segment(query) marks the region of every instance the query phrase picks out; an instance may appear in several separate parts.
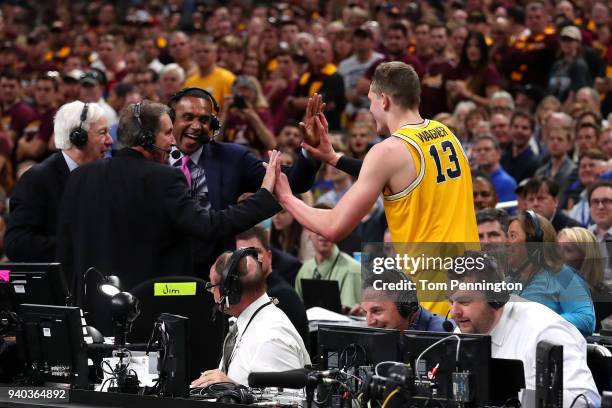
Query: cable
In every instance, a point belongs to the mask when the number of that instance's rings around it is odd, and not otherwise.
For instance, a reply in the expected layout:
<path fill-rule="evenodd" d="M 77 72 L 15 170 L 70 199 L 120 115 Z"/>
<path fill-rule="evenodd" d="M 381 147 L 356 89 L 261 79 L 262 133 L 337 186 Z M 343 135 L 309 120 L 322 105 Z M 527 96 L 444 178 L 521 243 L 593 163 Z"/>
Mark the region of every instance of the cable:
<path fill-rule="evenodd" d="M 417 369 L 418 370 L 420 359 L 430 350 L 439 344 L 444 342 L 450 339 L 457 339 L 456 358 L 456 365 L 459 361 L 459 355 L 461 340 L 460 336 L 454 335 L 450 335 L 446 337 L 439 340 L 428 347 L 418 356 L 415 362 L 414 373 L 416 379 L 418 375 Z"/>
<path fill-rule="evenodd" d="M 362 383 L 363 381 L 362 379 L 352 374 L 346 373 L 348 372 L 340 371 L 340 373 L 345 374 L 343 375 L 351 377 L 355 379 L 359 382 Z"/>
<path fill-rule="evenodd" d="M 582 393 L 576 396 L 572 402 L 569 408 L 573 408 L 575 403 L 576 403 L 579 398 L 581 397 L 585 400 L 587 408 L 590 408 L 590 405 L 588 400 L 584 394 Z"/>
<path fill-rule="evenodd" d="M 384 364 L 399 365 L 405 365 L 405 364 L 394 361 L 381 361 L 383 362 L 379 362 L 375 367 L 375 369 L 374 371 L 376 376 L 378 376 L 385 380 L 388 378 L 386 377 L 381 376 L 378 372 L 378 368 L 379 366 Z"/>
<path fill-rule="evenodd" d="M 382 405 L 381 408 L 386 408 L 386 407 L 388 403 L 392 398 L 395 395 L 399 392 L 399 388 L 396 388 L 387 396 Z"/>

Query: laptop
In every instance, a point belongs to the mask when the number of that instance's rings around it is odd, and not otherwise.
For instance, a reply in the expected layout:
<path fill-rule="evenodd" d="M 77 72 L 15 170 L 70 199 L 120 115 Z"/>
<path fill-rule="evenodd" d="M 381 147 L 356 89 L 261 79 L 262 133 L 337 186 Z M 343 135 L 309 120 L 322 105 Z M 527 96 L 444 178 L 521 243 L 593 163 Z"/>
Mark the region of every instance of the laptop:
<path fill-rule="evenodd" d="M 301 279 L 303 303 L 306 309 L 313 307 L 320 307 L 340 314 L 342 310 L 339 285 L 338 281 L 334 280 L 305 279 Z"/>

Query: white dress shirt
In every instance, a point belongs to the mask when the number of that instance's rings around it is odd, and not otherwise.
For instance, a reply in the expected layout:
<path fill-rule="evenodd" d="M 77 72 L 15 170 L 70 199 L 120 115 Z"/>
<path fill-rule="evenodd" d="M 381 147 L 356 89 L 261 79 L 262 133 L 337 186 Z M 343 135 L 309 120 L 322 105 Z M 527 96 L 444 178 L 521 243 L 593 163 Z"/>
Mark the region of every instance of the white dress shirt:
<path fill-rule="evenodd" d="M 588 398 L 591 407 L 600 406 L 600 397 L 586 361 L 586 341 L 577 329 L 556 313 L 545 306 L 535 302 L 526 301 L 518 296 L 512 295 L 511 300 L 505 305 L 501 318 L 491 332 L 492 348 L 492 357 L 497 358 L 522 360 L 524 367 L 526 389 L 535 389 L 536 359 L 536 349 L 538 342 L 544 340 L 554 344 L 563 345 L 563 406 L 568 408 L 576 396 L 582 393 Z M 584 400 L 580 397 L 574 406 L 585 406 Z"/>
<path fill-rule="evenodd" d="M 308 353 L 301 337 L 287 316 L 273 304 L 267 305 L 260 310 L 249 324 L 248 323 L 255 311 L 271 300 L 265 293 L 245 309 L 238 317 L 236 322 L 238 329 L 237 339 L 231 358 L 227 376 L 239 384 L 248 385 L 248 375 L 252 372 L 270 372 L 283 371 L 301 368 L 311 363 Z"/>

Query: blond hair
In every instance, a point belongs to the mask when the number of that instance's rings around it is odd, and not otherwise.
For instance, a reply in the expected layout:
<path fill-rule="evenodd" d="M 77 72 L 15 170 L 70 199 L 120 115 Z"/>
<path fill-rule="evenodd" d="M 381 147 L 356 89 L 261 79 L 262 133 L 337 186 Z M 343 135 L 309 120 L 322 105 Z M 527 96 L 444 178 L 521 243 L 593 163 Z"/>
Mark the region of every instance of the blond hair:
<path fill-rule="evenodd" d="M 597 287 L 601 284 L 604 275 L 602 262 L 603 258 L 599 244 L 594 234 L 590 231 L 581 227 L 563 228 L 558 234 L 558 236 L 564 235 L 569 240 L 575 244 L 575 249 L 577 249 L 583 257 L 582 263 L 579 271 L 580 273 L 592 289 Z"/>

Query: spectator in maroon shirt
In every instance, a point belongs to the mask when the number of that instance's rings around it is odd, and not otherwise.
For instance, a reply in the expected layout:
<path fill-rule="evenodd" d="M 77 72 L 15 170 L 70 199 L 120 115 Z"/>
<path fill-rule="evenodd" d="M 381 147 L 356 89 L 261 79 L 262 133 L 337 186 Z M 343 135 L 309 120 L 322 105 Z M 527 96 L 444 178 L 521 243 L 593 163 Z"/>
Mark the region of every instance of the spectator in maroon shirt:
<path fill-rule="evenodd" d="M 292 95 L 297 85 L 298 79 L 297 68 L 291 51 L 289 47 L 281 47 L 276 58 L 279 67 L 271 74 L 271 78 L 267 81 L 264 87 L 264 93 L 269 102 L 274 134 L 278 134 L 289 117 L 287 102 L 288 97 Z"/>
<path fill-rule="evenodd" d="M 14 70 L 7 70 L 0 73 L 0 119 L 1 129 L 7 137 L 7 141 L 12 151 L 18 139 L 22 136 L 24 128 L 36 117 L 36 114 L 31 106 L 21 100 L 21 88 L 18 75 Z"/>
<path fill-rule="evenodd" d="M 23 135 L 18 141 L 16 149 L 15 158 L 16 162 L 28 159 L 39 161 L 45 157 L 49 151 L 49 143 L 53 134 L 53 123 L 58 104 L 59 86 L 59 77 L 47 75 L 40 78 L 36 81 L 34 92 L 34 97 L 36 118 L 27 125 L 24 130 Z"/>
<path fill-rule="evenodd" d="M 242 75 L 236 78 L 232 87 L 232 94 L 227 96 L 224 105 L 221 121 L 222 127 L 219 133 L 223 141 L 242 144 L 250 147 L 261 154 L 268 150 L 276 147 L 276 140 L 271 130 L 271 117 L 267 101 L 256 78 Z"/>
<path fill-rule="evenodd" d="M 487 106 L 489 103 L 489 98 L 500 89 L 501 83 L 500 77 L 494 65 L 489 63 L 488 47 L 485 39 L 482 33 L 473 31 L 469 33 L 463 46 L 459 63 L 457 67 L 449 73 L 448 77 L 447 86 L 449 101 L 449 106 L 454 107 L 457 102 L 461 100 L 470 100 L 482 106 Z"/>
<path fill-rule="evenodd" d="M 415 24 L 414 30 L 415 44 L 415 54 L 425 69 L 430 62 L 434 58 L 434 53 L 432 45 L 431 28 L 432 23 L 425 19 L 423 19 Z"/>
<path fill-rule="evenodd" d="M 122 54 L 119 48 L 122 39 L 112 35 L 105 35 L 100 38 L 97 51 L 100 58 L 91 65 L 92 68 L 96 68 L 103 72 L 106 78 L 105 93 L 108 93 L 115 83 L 121 82 L 127 74 L 126 63 Z"/>
<path fill-rule="evenodd" d="M 30 33 L 26 40 L 26 47 L 23 48 L 25 62 L 25 66 L 21 68 L 19 78 L 24 87 L 24 81 L 28 81 L 30 86 L 35 83 L 35 79 L 43 75 L 47 72 L 57 70 L 56 64 L 52 61 L 47 59 L 47 53 L 50 49 L 48 38 L 49 34 L 48 30 L 44 28 L 39 28 Z M 30 92 L 33 89 L 29 88 Z"/>
<path fill-rule="evenodd" d="M 422 63 L 416 56 L 408 54 L 407 51 L 410 39 L 408 29 L 403 23 L 393 23 L 386 30 L 383 44 L 386 52 L 385 57 L 372 64 L 364 76 L 367 81 L 361 81 L 358 85 L 360 92 L 364 91 L 367 94 L 371 80 L 376 69 L 381 63 L 391 61 L 401 61 L 412 66 L 421 79 L 424 72 L 424 68 Z"/>
<path fill-rule="evenodd" d="M 448 28 L 441 23 L 430 26 L 431 44 L 433 52 L 433 56 L 427 65 L 421 83 L 421 103 L 419 111 L 423 117 L 432 118 L 441 112 L 447 112 L 446 95 L 446 77 L 453 68 L 451 63 L 447 56 L 446 50 L 448 43 Z"/>

